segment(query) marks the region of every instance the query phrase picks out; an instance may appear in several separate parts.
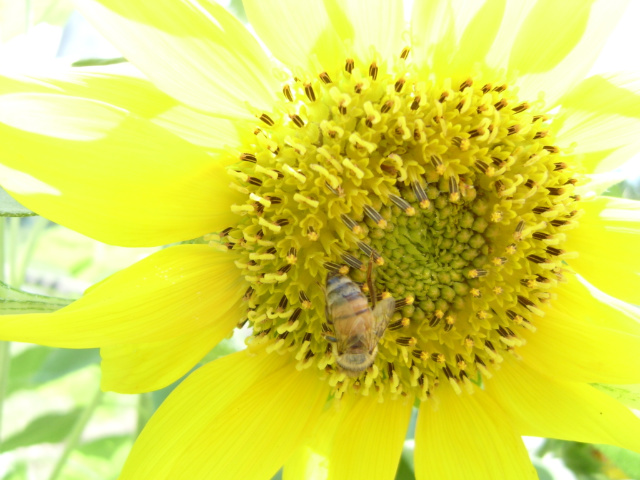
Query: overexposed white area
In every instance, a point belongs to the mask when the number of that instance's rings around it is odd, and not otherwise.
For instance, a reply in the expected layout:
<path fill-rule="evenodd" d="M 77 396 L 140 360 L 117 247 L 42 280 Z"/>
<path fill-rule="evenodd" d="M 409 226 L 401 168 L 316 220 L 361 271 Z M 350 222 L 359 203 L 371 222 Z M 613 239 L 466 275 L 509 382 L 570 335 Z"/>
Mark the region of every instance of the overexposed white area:
<path fill-rule="evenodd" d="M 66 63 L 71 63 L 78 60 L 89 58 L 114 58 L 122 56 L 117 49 L 110 44 L 103 36 L 98 33 L 94 27 L 81 16 L 78 12 L 73 12 L 65 26 L 63 35 L 59 46 L 58 57 Z"/>
<path fill-rule="evenodd" d="M 26 9 L 13 10 L 12 14 L 17 17 L 12 19 L 2 19 L 4 23 L 9 22 L 23 22 L 27 24 L 23 32 L 9 38 L 0 37 L 0 67 L 2 71 L 25 74 L 33 73 L 45 74 L 67 68 L 75 61 L 90 58 L 114 58 L 122 56 L 103 36 L 77 12 L 72 12 L 62 25 L 58 24 L 54 25 L 44 22 L 32 25 L 25 19 L 19 18 L 22 11 L 27 16 Z M 4 0 L 13 2 L 26 4 L 28 0 Z"/>
<path fill-rule="evenodd" d="M 595 74 L 603 72 L 616 72 L 620 71 L 635 72 L 640 72 L 640 54 L 638 48 L 640 44 L 640 28 L 637 27 L 640 20 L 640 1 L 636 0 L 631 0 L 618 25 L 609 38 L 593 67 L 591 73 Z"/>
<path fill-rule="evenodd" d="M 640 52 L 637 48 L 640 44 L 640 29 L 638 25 L 640 18 L 640 0 L 631 0 L 617 27 L 612 33 L 591 70 L 592 75 L 608 72 L 612 73 L 619 72 L 640 72 Z M 640 182 L 640 155 L 637 155 L 619 169 L 622 178 L 626 178 L 636 185 Z"/>
<path fill-rule="evenodd" d="M 27 34 L 21 34 L 9 39 L 0 45 L 0 64 L 4 70 L 14 69 L 20 71 L 28 70 L 35 65 L 46 68 L 52 66 L 56 61 L 59 46 L 63 31 L 62 27 L 42 23 L 31 28 Z"/>

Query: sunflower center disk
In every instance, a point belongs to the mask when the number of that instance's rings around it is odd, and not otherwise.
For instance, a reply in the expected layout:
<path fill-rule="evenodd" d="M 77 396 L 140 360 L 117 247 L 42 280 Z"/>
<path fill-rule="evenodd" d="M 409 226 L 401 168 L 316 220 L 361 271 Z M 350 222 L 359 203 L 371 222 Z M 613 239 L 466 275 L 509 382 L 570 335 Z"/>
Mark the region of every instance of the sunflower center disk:
<path fill-rule="evenodd" d="M 551 300 L 553 287 L 563 279 L 564 231 L 576 225 L 573 171 L 554 144 L 546 116 L 534 110 L 541 108 L 518 99 L 503 81 L 488 83 L 472 78 L 453 86 L 451 80 L 421 75 L 406 61 L 406 51 L 391 64 L 359 66 L 348 59 L 337 78 L 298 76 L 284 86 L 282 100 L 271 113 L 259 113 L 253 139 L 241 148 L 230 171 L 232 187 L 246 194 L 247 202 L 232 206 L 239 223 L 213 237 L 212 244 L 221 244 L 238 256 L 236 264 L 249 285 L 244 298 L 248 306 L 247 321 L 254 330 L 249 343 L 267 342 L 269 350 L 292 355 L 299 369 L 314 368 L 334 389 L 337 397 L 348 391 L 384 398 L 412 394 L 425 401 L 443 381 L 459 393 L 490 377 L 495 365 L 524 342 L 523 329 L 534 331 L 537 318 L 545 314 L 540 305 Z M 367 263 L 373 262 L 373 277 L 378 296 L 394 296 L 396 309 L 379 341 L 374 363 L 356 376 L 346 374 L 337 363 L 332 326 L 326 317 L 324 285 L 327 273 L 347 275 L 366 292 Z"/>

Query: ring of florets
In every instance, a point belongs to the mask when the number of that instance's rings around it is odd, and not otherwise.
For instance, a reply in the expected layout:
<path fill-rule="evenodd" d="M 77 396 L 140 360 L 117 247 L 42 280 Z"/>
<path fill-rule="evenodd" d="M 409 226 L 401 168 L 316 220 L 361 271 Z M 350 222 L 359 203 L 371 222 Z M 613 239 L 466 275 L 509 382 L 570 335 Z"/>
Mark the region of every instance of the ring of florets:
<path fill-rule="evenodd" d="M 471 77 L 457 84 L 426 75 L 407 62 L 407 48 L 393 63 L 379 65 L 376 61 L 361 69 L 349 58 L 335 79 L 324 73 L 316 77 L 300 75 L 284 85 L 281 102 L 269 113 L 260 112 L 252 140 L 232 154 L 237 159 L 229 171 L 233 188 L 246 195 L 246 202 L 231 207 L 238 216 L 238 224 L 210 237 L 211 242 L 238 253 L 237 268 L 249 284 L 244 299 L 249 310 L 240 324 L 249 323 L 254 330 L 249 343 L 268 343 L 268 351 L 291 352 L 299 369 L 314 368 L 335 388 L 336 396 L 348 391 L 381 396 L 414 394 L 424 401 L 443 379 L 459 392 L 491 376 L 492 367 L 525 342 L 521 332 L 534 330 L 535 319 L 544 315 L 542 305 L 551 299 L 550 289 L 562 280 L 567 253 L 561 249 L 565 230 L 574 227 L 577 217 L 574 173 L 553 141 L 552 129 L 540 105 L 519 101 L 505 82 L 481 82 Z M 378 294 L 395 297 L 397 307 L 380 340 L 374 363 L 354 379 L 336 365 L 325 309 L 324 282 L 328 273 L 348 275 L 367 293 L 365 270 L 368 261 L 375 261 L 374 282 Z"/>

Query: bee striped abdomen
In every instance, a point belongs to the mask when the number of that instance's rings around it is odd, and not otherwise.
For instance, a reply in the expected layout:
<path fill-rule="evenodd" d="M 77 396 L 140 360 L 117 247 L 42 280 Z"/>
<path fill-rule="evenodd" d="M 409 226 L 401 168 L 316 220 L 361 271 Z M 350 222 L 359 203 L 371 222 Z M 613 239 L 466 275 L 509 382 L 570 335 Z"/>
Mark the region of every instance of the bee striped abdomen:
<path fill-rule="evenodd" d="M 345 276 L 333 276 L 328 278 L 326 287 L 327 289 L 326 293 L 329 305 L 331 306 L 333 321 L 365 313 L 370 310 L 367 299 L 358 286 L 349 278 Z"/>

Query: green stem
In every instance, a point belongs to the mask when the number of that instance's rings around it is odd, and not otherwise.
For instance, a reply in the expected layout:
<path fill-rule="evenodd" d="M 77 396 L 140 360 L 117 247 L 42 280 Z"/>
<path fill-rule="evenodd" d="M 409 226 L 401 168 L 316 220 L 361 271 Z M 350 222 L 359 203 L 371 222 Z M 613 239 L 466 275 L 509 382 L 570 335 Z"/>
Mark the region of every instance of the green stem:
<path fill-rule="evenodd" d="M 148 392 L 139 394 L 138 402 L 137 419 L 136 430 L 136 439 L 150 418 L 153 412 L 153 400 L 152 393 Z"/>
<path fill-rule="evenodd" d="M 15 288 L 19 288 L 21 286 L 16 283 L 16 277 L 18 261 L 18 247 L 20 231 L 20 225 L 21 219 L 18 217 L 11 217 L 9 220 L 9 226 L 7 244 L 6 243 L 7 258 L 10 268 L 6 283 Z"/>
<path fill-rule="evenodd" d="M 55 480 L 59 477 L 63 470 L 69 457 L 76 447 L 81 436 L 86 426 L 96 409 L 99 405 L 102 398 L 103 393 L 99 386 L 97 390 L 89 404 L 85 408 L 73 427 L 67 438 L 65 448 L 62 454 L 58 460 L 48 480 Z"/>
<path fill-rule="evenodd" d="M 0 281 L 5 282 L 5 221 L 6 223 L 5 217 L 0 217 Z"/>
<path fill-rule="evenodd" d="M 2 440 L 2 421 L 4 400 L 7 386 L 10 363 L 10 342 L 0 342 L 0 444 Z M 4 281 L 5 277 L 5 225 L 6 221 L 4 217 L 0 217 L 0 281 Z"/>
<path fill-rule="evenodd" d="M 28 229 L 28 236 L 25 247 L 24 247 L 20 265 L 16 269 L 16 274 L 11 276 L 15 279 L 15 289 L 23 285 L 25 278 L 27 267 L 33 256 L 37 242 L 48 223 L 48 219 L 39 216 L 34 218 L 32 227 Z"/>
<path fill-rule="evenodd" d="M 2 341 L 0 344 L 0 446 L 2 442 L 2 418 L 4 402 L 8 383 L 8 379 L 11 359 L 10 348 L 11 343 Z"/>

